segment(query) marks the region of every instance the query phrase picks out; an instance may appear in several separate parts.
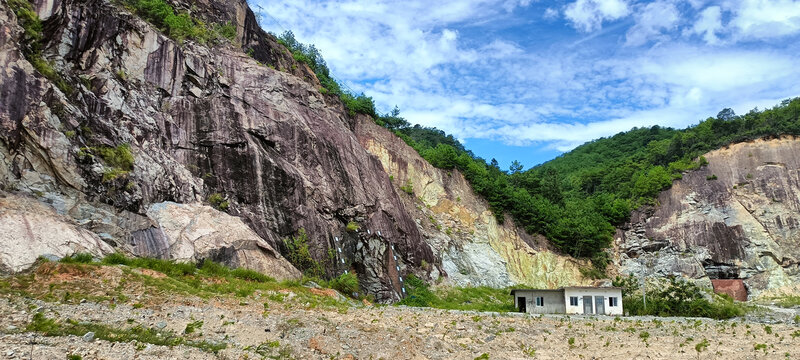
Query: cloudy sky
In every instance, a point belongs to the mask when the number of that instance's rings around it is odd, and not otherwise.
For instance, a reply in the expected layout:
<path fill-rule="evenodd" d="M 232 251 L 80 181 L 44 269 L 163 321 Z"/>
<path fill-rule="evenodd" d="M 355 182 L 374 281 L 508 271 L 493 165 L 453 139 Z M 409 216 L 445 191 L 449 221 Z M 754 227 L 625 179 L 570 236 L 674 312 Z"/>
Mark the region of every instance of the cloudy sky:
<path fill-rule="evenodd" d="M 486 159 L 496 158 L 505 167 L 516 158 L 529 168 L 587 141 L 642 126 L 658 125 L 683 128 L 715 114 L 728 106 L 741 114 L 755 107 L 766 108 L 800 93 L 800 0 L 665 0 L 647 1 L 625 0 L 438 0 L 250 0 L 254 11 L 261 13 L 262 27 L 277 34 L 291 29 L 299 41 L 317 45 L 335 76 L 355 91 L 372 96 L 382 113 L 397 105 L 408 121 L 442 129 L 460 138 L 467 147 Z"/>

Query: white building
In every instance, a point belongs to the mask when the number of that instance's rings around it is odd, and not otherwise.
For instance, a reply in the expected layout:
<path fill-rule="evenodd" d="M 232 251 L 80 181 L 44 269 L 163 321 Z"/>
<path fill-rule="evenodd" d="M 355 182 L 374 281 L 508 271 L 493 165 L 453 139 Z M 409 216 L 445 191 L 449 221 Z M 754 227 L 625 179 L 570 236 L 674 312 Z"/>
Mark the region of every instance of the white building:
<path fill-rule="evenodd" d="M 566 287 L 555 290 L 539 289 L 512 289 L 511 294 L 514 298 L 515 307 L 521 312 L 540 314 L 548 313 L 577 314 L 622 315 L 623 311 L 621 288 L 615 287 Z"/>

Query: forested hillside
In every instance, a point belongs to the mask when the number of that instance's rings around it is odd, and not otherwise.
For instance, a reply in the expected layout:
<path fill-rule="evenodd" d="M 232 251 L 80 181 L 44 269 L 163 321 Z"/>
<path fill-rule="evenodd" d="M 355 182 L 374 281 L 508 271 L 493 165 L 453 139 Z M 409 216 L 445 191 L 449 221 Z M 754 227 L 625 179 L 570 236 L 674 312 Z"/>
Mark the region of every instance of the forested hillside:
<path fill-rule="evenodd" d="M 317 74 L 326 90 L 340 96 L 350 112 L 369 114 L 379 124 L 393 131 L 434 166 L 444 169 L 457 169 L 463 173 L 475 191 L 485 197 L 501 222 L 503 213 L 511 214 L 515 222 L 531 233 L 542 233 L 560 250 L 575 257 L 590 257 L 599 271 L 604 270 L 608 260 L 604 249 L 609 246 L 616 226 L 626 221 L 632 210 L 646 204 L 653 204 L 658 193 L 667 188 L 686 171 L 707 164 L 701 154 L 732 143 L 779 135 L 800 135 L 800 98 L 785 101 L 771 109 L 760 111 L 755 109 L 740 117 L 728 108 L 694 126 L 680 130 L 660 127 L 638 128 L 587 143 L 548 162 L 525 171 L 517 161 L 508 169 L 500 169 L 495 160 L 488 162 L 466 149 L 453 137 L 438 129 L 409 124 L 396 108 L 389 114 L 379 115 L 370 97 L 344 92 L 330 74 L 319 52 L 313 47 L 298 43 L 289 31 L 279 38 L 292 51 L 297 60 L 306 62 Z"/>

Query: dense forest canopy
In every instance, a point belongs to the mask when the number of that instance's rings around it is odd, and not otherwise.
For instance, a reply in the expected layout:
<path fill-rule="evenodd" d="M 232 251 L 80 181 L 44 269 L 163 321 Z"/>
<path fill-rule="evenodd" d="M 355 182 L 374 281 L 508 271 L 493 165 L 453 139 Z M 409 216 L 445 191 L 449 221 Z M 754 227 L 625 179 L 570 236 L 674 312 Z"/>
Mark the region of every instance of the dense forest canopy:
<path fill-rule="evenodd" d="M 575 257 L 591 258 L 597 270 L 602 271 L 608 260 L 605 250 L 610 244 L 616 226 L 628 220 L 632 209 L 655 202 L 659 192 L 666 189 L 686 171 L 706 165 L 703 153 L 732 143 L 779 135 L 800 135 L 800 98 L 785 101 L 771 109 L 760 111 L 755 109 L 739 117 L 730 109 L 726 109 L 694 126 L 680 130 L 662 127 L 638 128 L 589 142 L 548 162 L 525 171 L 517 161 L 508 170 L 500 169 L 494 158 L 489 162 L 476 156 L 453 137 L 438 129 L 411 124 L 400 116 L 399 108 L 382 115 L 376 111 L 372 99 L 362 94 L 356 95 L 346 91 L 334 80 L 316 48 L 298 43 L 289 31 L 278 37 L 294 54 L 297 60 L 307 63 L 317 73 L 324 91 L 338 95 L 350 112 L 370 115 L 379 124 L 394 132 L 435 167 L 443 169 L 456 169 L 462 173 L 476 192 L 485 198 L 500 222 L 504 213 L 510 214 L 516 223 L 530 233 L 543 234 L 561 251 Z"/>

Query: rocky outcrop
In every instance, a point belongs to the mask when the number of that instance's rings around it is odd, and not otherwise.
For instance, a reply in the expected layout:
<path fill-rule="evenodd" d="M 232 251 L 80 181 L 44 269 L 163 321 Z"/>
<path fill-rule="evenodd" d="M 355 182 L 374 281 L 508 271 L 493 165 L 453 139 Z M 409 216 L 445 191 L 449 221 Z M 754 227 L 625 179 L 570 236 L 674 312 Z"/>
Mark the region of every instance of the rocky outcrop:
<path fill-rule="evenodd" d="M 382 300 L 398 299 L 403 294 L 389 268 L 402 272 L 437 262 L 379 162 L 364 150 L 352 130 L 354 123 L 337 98 L 318 92 L 319 83 L 307 66 L 295 61 L 290 53 L 260 29 L 244 0 L 225 2 L 208 0 L 175 5 L 210 23 L 233 23 L 238 29 L 234 41 L 204 45 L 190 40 L 177 43 L 115 3 L 96 1 L 36 1 L 35 8 L 44 21 L 44 56 L 72 88 L 69 97 L 37 72 L 21 53 L 22 30 L 5 1 L 0 9 L 0 104 L 0 188 L 32 196 L 120 251 L 183 259 L 209 256 L 231 265 L 255 264 L 249 260 L 259 256 L 276 259 L 271 265 L 253 265 L 257 268 L 277 271 L 276 276 L 297 274 L 276 256 L 286 238 L 305 230 L 312 255 L 331 276 L 350 269 L 358 271 L 365 288 Z M 220 236 L 201 250 L 161 252 L 169 226 L 182 229 L 189 215 L 168 221 L 152 209 L 166 202 L 189 204 L 206 201 L 212 195 L 227 202 L 227 213 L 241 219 L 254 233 L 246 234 L 236 225 L 214 223 L 219 215 L 200 216 L 211 233 L 222 234 L 236 227 L 244 235 L 234 238 Z M 130 169 L 116 163 L 111 155 L 129 152 L 134 160 Z M 368 231 L 347 232 L 346 225 L 351 222 Z M 398 259 L 391 267 L 386 258 Z M 179 240 L 193 242 L 203 237 Z"/>
<path fill-rule="evenodd" d="M 113 249 L 105 243 L 95 234 L 78 226 L 70 219 L 56 213 L 52 207 L 47 206 L 32 198 L 8 193 L 0 191 L 0 250 L 0 271 L 7 272 L 18 272 L 29 268 L 40 256 L 60 258 L 78 253 L 89 253 L 98 257 L 112 253 Z"/>
<path fill-rule="evenodd" d="M 779 292 L 783 288 L 791 288 L 800 282 L 800 186 L 800 139 L 786 137 L 735 144 L 706 154 L 709 164 L 696 171 L 688 172 L 668 190 L 661 193 L 658 198 L 659 206 L 634 213 L 628 226 L 617 233 L 616 244 L 620 269 L 623 273 L 650 274 L 657 276 L 680 275 L 706 282 L 710 279 L 744 279 L 751 299 L 766 291 Z"/>
<path fill-rule="evenodd" d="M 180 261 L 198 262 L 207 259 L 228 263 L 232 266 L 248 268 L 271 275 L 279 279 L 295 279 L 300 277 L 300 272 L 279 254 L 270 244 L 260 237 L 238 218 L 200 204 L 181 204 L 167 202 L 150 205 L 147 211 L 148 217 L 154 220 L 157 226 L 147 230 L 146 235 L 134 236 L 133 253 L 138 256 L 174 259 Z"/>
<path fill-rule="evenodd" d="M 356 125 L 356 132 L 363 146 L 380 160 L 384 170 L 391 176 L 393 185 L 402 198 L 405 209 L 414 217 L 422 235 L 431 246 L 437 259 L 437 263 L 431 263 L 423 269 L 423 276 L 435 279 L 442 275 L 444 280 L 454 285 L 503 287 L 520 284 L 540 288 L 553 288 L 591 283 L 581 276 L 580 268 L 590 264 L 554 252 L 544 237 L 531 235 L 516 226 L 508 216 L 501 224 L 489 209 L 486 201 L 474 193 L 465 178 L 456 170 L 448 171 L 434 168 L 415 151 L 395 135 L 366 118 L 360 118 Z"/>

